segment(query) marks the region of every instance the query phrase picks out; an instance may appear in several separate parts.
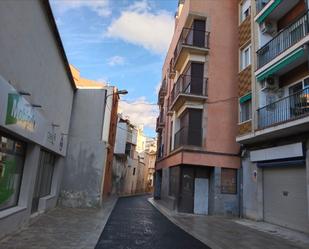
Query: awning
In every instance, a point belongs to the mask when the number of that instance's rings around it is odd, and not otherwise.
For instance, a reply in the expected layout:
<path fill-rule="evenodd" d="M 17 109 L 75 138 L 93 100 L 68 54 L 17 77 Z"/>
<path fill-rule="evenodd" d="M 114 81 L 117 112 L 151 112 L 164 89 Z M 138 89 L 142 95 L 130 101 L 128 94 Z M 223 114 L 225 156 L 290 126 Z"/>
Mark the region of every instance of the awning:
<path fill-rule="evenodd" d="M 252 97 L 252 93 L 250 93 L 244 96 L 239 99 L 239 103 L 241 103 L 241 104 L 251 99 Z"/>
<path fill-rule="evenodd" d="M 305 54 L 304 48 L 302 47 L 299 48 L 288 55 L 276 63 L 259 74 L 257 76 L 257 80 L 260 81 L 261 81 L 267 78 L 275 73 L 281 69 L 285 67 L 297 59 L 301 57 Z"/>
<path fill-rule="evenodd" d="M 262 15 L 257 18 L 256 22 L 260 24 L 261 23 L 265 20 L 270 13 L 283 1 L 281 0 L 274 0 L 272 4 L 266 9 Z"/>

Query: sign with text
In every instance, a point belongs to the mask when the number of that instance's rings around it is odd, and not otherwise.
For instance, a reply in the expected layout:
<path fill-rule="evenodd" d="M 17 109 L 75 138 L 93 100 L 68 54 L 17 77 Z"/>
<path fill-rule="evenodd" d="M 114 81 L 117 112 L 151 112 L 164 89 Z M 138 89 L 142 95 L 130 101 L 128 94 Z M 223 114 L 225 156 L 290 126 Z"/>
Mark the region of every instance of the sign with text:
<path fill-rule="evenodd" d="M 13 132 L 46 148 L 58 154 L 65 156 L 66 152 L 67 138 L 65 134 L 69 133 L 61 127 L 55 127 L 53 124 L 54 121 L 49 120 L 41 113 L 40 109 L 32 107 L 32 105 L 24 96 L 20 95 L 12 85 L 0 76 L 0 126 L 4 127 L 8 130 Z"/>

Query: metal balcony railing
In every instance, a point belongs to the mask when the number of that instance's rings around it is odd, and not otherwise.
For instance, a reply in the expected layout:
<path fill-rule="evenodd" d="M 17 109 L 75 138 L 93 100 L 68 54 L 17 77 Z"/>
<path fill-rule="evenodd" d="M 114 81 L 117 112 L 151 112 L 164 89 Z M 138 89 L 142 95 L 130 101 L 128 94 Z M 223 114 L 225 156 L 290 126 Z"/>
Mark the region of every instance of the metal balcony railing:
<path fill-rule="evenodd" d="M 256 10 L 258 14 L 267 4 L 270 0 L 256 0 Z"/>
<path fill-rule="evenodd" d="M 209 32 L 203 30 L 199 30 L 190 28 L 183 28 L 181 34 L 174 52 L 174 58 L 176 61 L 181 50 L 183 45 L 195 47 L 204 48 L 209 48 Z"/>
<path fill-rule="evenodd" d="M 179 94 L 189 94 L 194 95 L 207 96 L 207 83 L 208 79 L 207 78 L 199 77 L 195 77 L 191 75 L 180 75 L 173 88 L 171 94 L 171 98 L 170 100 L 172 104 L 176 98 L 177 98 Z"/>
<path fill-rule="evenodd" d="M 308 34 L 308 11 L 307 13 L 298 18 L 297 20 L 278 33 L 274 38 L 257 51 L 258 63 L 258 68 L 260 68 L 272 60 L 280 54 L 295 44 L 303 38 Z"/>
<path fill-rule="evenodd" d="M 309 114 L 309 88 L 306 88 L 296 93 L 280 99 L 261 108 L 257 110 L 258 118 L 258 128 L 261 129 L 277 124 L 286 122 L 295 119 L 305 116 Z"/>
<path fill-rule="evenodd" d="M 202 145 L 202 138 L 203 130 L 201 129 L 190 129 L 190 127 L 184 127 L 179 130 L 179 131 L 175 133 L 174 140 L 174 149 L 176 149 L 182 146 L 187 145 L 197 146 L 201 147 Z"/>

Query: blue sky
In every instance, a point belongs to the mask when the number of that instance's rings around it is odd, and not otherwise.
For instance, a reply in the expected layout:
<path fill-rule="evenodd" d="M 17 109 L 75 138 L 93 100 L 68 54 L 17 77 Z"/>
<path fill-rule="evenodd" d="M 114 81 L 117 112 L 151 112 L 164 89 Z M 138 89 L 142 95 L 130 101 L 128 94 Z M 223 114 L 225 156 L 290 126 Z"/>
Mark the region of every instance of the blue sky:
<path fill-rule="evenodd" d="M 155 136 L 155 118 L 157 114 L 157 107 L 150 104 L 157 103 L 157 91 L 161 78 L 161 71 L 167 48 L 173 32 L 174 24 L 174 16 L 177 6 L 178 0 L 93 0 L 51 0 L 51 4 L 57 24 L 69 62 L 79 69 L 83 77 L 110 83 L 121 89 L 127 89 L 130 93 L 123 98 L 129 102 L 121 102 L 120 109 L 124 114 L 129 116 L 132 121 L 137 124 L 144 124 L 145 132 L 148 136 Z"/>

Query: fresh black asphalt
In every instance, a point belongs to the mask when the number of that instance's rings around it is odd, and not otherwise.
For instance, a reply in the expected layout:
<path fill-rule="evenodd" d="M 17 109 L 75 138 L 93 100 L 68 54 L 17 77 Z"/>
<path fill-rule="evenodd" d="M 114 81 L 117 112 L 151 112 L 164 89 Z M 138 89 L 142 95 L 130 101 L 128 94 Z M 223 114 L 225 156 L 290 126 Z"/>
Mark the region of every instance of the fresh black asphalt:
<path fill-rule="evenodd" d="M 95 249 L 211 249 L 175 225 L 171 222 L 151 205 L 147 200 L 148 196 L 135 196 L 133 197 L 128 197 L 120 198 L 117 203 L 100 237 Z"/>

